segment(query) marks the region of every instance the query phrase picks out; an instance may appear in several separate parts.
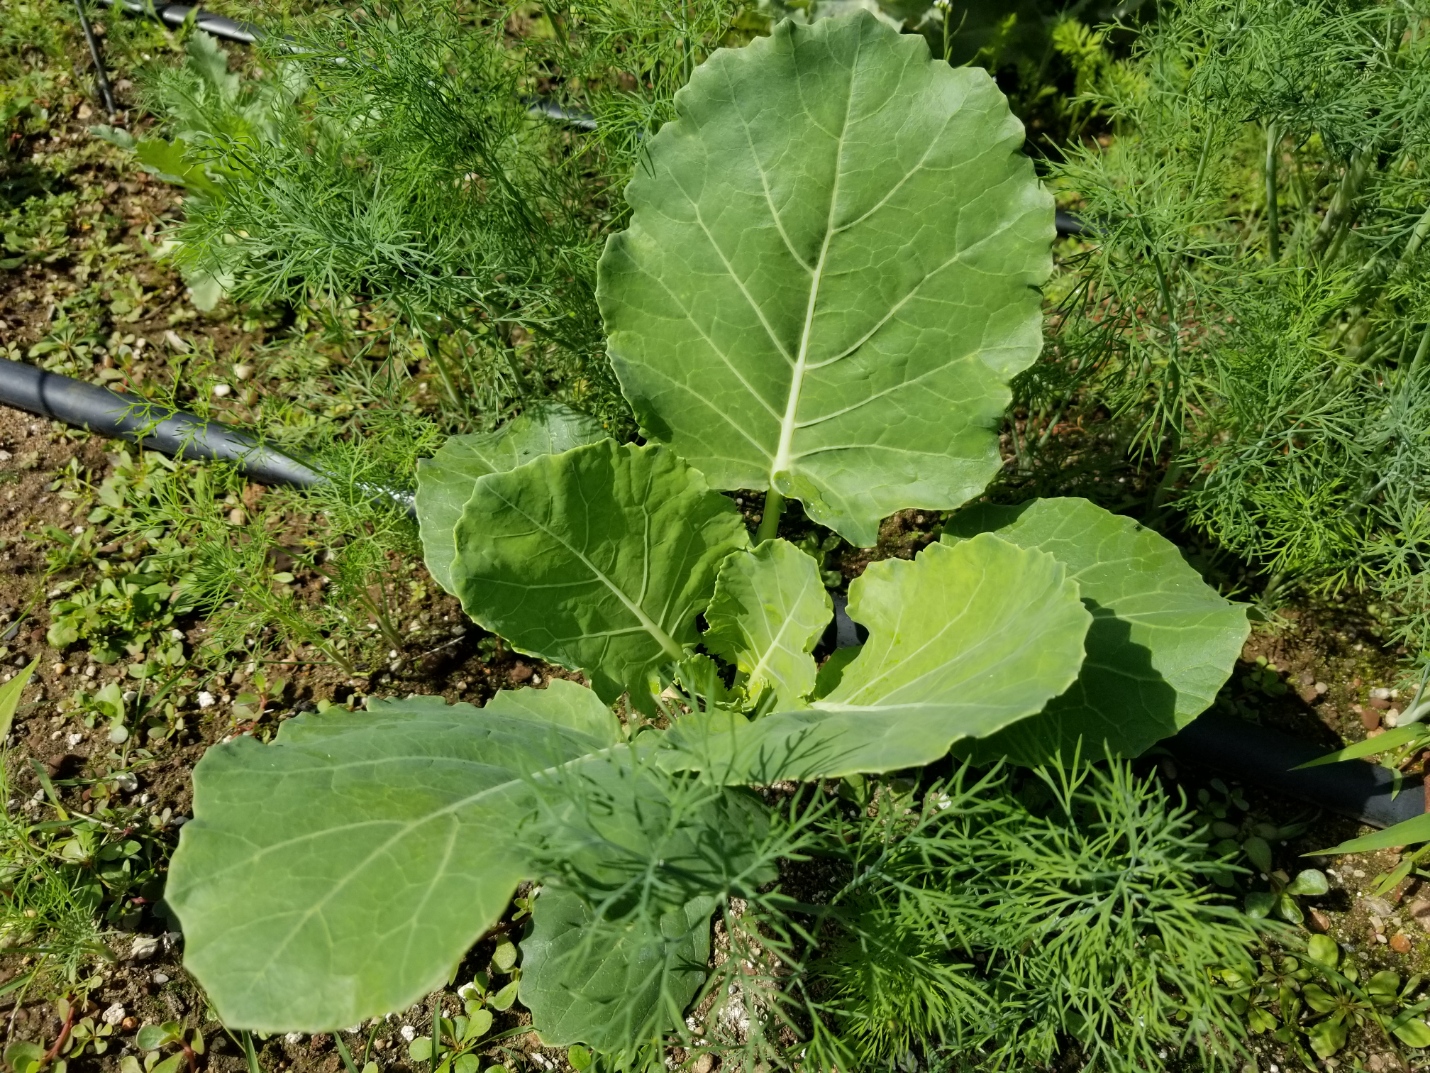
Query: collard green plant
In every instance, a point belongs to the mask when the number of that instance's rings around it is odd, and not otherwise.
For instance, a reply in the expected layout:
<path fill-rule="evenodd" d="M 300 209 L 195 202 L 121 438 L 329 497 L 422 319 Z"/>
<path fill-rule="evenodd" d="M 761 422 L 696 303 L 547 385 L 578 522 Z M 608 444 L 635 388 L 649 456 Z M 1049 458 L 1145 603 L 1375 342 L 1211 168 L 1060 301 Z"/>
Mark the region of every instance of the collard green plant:
<path fill-rule="evenodd" d="M 290 720 L 269 747 L 244 738 L 212 749 L 196 770 L 195 813 L 174 859 L 168 899 L 185 926 L 188 962 L 228 1024 L 265 1030 L 333 1028 L 404 1006 L 448 977 L 465 949 L 498 919 L 519 880 L 539 882 L 519 988 L 547 1042 L 591 1044 L 622 1067 L 655 1055 L 698 993 L 750 1020 L 781 1006 L 705 979 L 715 910 L 732 936 L 734 899 L 762 898 L 795 844 L 746 786 L 921 767 L 1039 716 L 1087 673 L 1091 631 L 1112 622 L 1150 655 L 1112 652 L 1115 671 L 1160 692 L 1159 705 L 1119 697 L 1103 712 L 1088 688 L 1076 721 L 1052 712 L 1031 741 L 1137 751 L 1192 716 L 1226 675 L 1246 627 L 1241 613 L 1198 582 L 1170 546 L 1079 500 L 1034 506 L 902 559 L 872 562 L 850 587 L 848 609 L 868 640 L 818 669 L 813 654 L 833 611 L 817 561 L 788 542 L 750 539 L 735 505 L 709 484 L 767 486 L 766 523 L 788 492 L 838 531 L 871 541 L 884 511 L 915 504 L 955 506 L 978 492 L 997 461 L 991 430 L 1010 376 L 1036 353 L 1036 287 L 1046 266 L 1052 206 L 1015 150 L 1017 127 L 985 76 L 930 64 L 925 46 L 860 16 L 779 28 L 771 39 L 712 59 L 679 100 L 680 117 L 651 142 L 651 172 L 632 185 L 633 225 L 602 262 L 602 292 L 622 381 L 657 444 L 618 444 L 575 415 L 552 410 L 492 435 L 455 441 L 422 469 L 418 511 L 431 570 L 473 619 L 520 650 L 585 675 L 591 690 L 565 681 L 497 696 L 482 709 L 417 697 Z M 1047 936 L 1078 910 L 1055 903 Z M 751 939 L 750 963 L 774 954 Z M 786 913 L 781 935 L 805 928 Z"/>
<path fill-rule="evenodd" d="M 720 489 L 753 488 L 799 498 L 810 516 L 857 544 L 873 545 L 881 517 L 906 507 L 951 508 L 977 495 L 1000 466 L 994 427 L 1009 397 L 1007 381 L 1034 361 L 1040 348 L 1038 288 L 1050 273 L 1051 201 L 1020 152 L 1024 132 L 986 72 L 932 61 L 922 38 L 901 36 L 866 13 L 800 27 L 788 21 L 743 50 L 716 52 L 676 97 L 677 119 L 659 132 L 626 194 L 633 210 L 629 229 L 611 238 L 602 259 L 598 291 L 614 368 L 646 434 L 669 444 Z"/>

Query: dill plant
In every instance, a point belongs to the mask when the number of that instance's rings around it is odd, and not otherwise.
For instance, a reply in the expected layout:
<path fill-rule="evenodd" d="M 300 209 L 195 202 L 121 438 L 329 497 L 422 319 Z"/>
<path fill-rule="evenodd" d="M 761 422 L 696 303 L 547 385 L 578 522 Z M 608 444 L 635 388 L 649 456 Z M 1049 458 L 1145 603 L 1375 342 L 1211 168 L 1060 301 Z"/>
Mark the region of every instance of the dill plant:
<path fill-rule="evenodd" d="M 1156 479 L 1149 505 L 1155 514 L 1173 503 L 1216 542 L 1265 569 L 1272 590 L 1288 584 L 1326 593 L 1362 590 L 1399 608 L 1398 636 L 1418 651 L 1430 638 L 1430 585 L 1425 578 L 1427 479 L 1425 391 L 1430 353 L 1430 191 L 1425 167 L 1430 160 L 1430 8 L 1419 2 L 1331 4 L 1312 0 L 1183 0 L 1142 31 L 1127 61 L 1108 62 L 1084 100 L 1107 116 L 1114 134 L 1108 144 L 1071 145 L 1051 173 L 1094 230 L 1070 256 L 1054 292 L 1058 305 L 1044 359 L 1019 384 L 1029 423 L 1015 434 L 1019 449 L 1047 458 L 1060 447 L 1049 435 L 1060 420 L 1111 415 L 1122 441 Z"/>
<path fill-rule="evenodd" d="M 441 383 L 445 420 L 460 427 L 481 427 L 527 398 L 555 394 L 622 427 L 626 412 L 606 363 L 594 290 L 596 261 L 607 233 L 624 216 L 616 191 L 633 169 L 641 141 L 668 115 L 673 92 L 723 34 L 737 7 L 727 0 L 703 0 L 669 9 L 623 2 L 553 8 L 534 18 L 523 9 L 485 1 L 460 10 L 437 4 L 303 18 L 262 43 L 262 79 L 240 79 L 217 48 L 190 40 L 190 63 L 152 76 L 148 97 L 182 162 L 168 171 L 191 189 L 185 218 L 175 231 L 177 261 L 191 280 L 253 304 L 375 309 L 395 323 L 379 330 L 398 348 L 410 337 Z M 595 131 L 535 114 L 530 102 L 554 89 L 557 102 L 601 118 Z"/>
<path fill-rule="evenodd" d="M 915 795 L 882 788 L 870 817 L 846 818 L 851 882 L 831 900 L 838 933 L 809 964 L 809 974 L 828 988 L 817 1005 L 862 1063 L 885 1065 L 911 1050 L 943 1052 L 976 1066 L 998 1069 L 1038 1068 L 1051 1063 L 1071 1040 L 1089 1067 L 1110 1070 L 1164 1069 L 1169 1054 L 1194 1053 L 1207 1067 L 1223 1067 L 1236 1055 L 1243 1032 L 1229 995 L 1212 977 L 1218 969 L 1244 961 L 1257 936 L 1251 924 L 1207 885 L 1234 870 L 1211 857 L 1192 810 L 1123 762 L 1093 765 L 1075 761 L 1033 774 L 960 768 L 951 780 Z"/>

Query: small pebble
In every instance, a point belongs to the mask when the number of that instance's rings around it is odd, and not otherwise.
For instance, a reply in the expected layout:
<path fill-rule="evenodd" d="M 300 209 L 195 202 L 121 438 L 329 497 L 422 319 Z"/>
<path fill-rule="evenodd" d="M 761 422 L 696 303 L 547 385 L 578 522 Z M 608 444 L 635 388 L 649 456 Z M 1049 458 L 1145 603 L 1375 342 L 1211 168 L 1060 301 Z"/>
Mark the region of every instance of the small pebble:
<path fill-rule="evenodd" d="M 84 735 L 81 733 L 72 733 L 66 737 L 68 745 L 73 746 L 80 744 L 84 739 Z"/>
<path fill-rule="evenodd" d="M 105 1025 L 115 1026 L 119 1025 L 124 1021 L 126 1014 L 124 1007 L 118 1003 L 114 1003 L 105 1009 L 101 1015 L 101 1019 Z"/>
<path fill-rule="evenodd" d="M 205 691 L 201 691 L 197 696 L 197 701 L 200 708 L 203 709 L 209 708 L 215 704 L 215 698 L 212 693 Z"/>
<path fill-rule="evenodd" d="M 156 985 L 162 986 L 170 981 L 170 977 L 165 972 L 154 972 L 151 977 L 151 981 Z"/>
<path fill-rule="evenodd" d="M 1390 939 L 1389 944 L 1391 948 L 1398 953 L 1403 954 L 1409 954 L 1412 949 L 1412 943 L 1408 936 L 1403 932 L 1399 932 Z"/>
<path fill-rule="evenodd" d="M 1371 689 L 1369 695 L 1372 702 L 1379 700 L 1389 701 L 1393 694 L 1389 688 L 1381 687 L 1376 687 Z"/>
<path fill-rule="evenodd" d="M 242 381 L 246 381 L 252 378 L 254 374 L 254 370 L 252 366 L 247 364 L 239 364 L 234 367 L 234 373 L 235 379 Z"/>
<path fill-rule="evenodd" d="M 222 398 L 228 396 L 232 390 L 228 384 L 220 383 L 214 385 L 212 389 L 213 395 L 218 398 Z"/>
<path fill-rule="evenodd" d="M 303 1037 L 302 1033 L 296 1032 L 291 1032 L 284 1035 L 284 1041 L 291 1045 L 300 1043 L 302 1041 Z"/>
<path fill-rule="evenodd" d="M 135 938 L 131 947 L 129 955 L 130 960 L 146 960 L 158 953 L 162 941 L 157 937 L 142 935 Z"/>
<path fill-rule="evenodd" d="M 1364 728 L 1368 731 L 1374 730 L 1379 728 L 1381 720 L 1380 713 L 1376 710 L 1372 708 L 1364 708 L 1360 713 L 1360 719 Z"/>
<path fill-rule="evenodd" d="M 400 1029 L 400 1034 L 406 1042 L 411 1043 L 416 1037 L 416 1031 L 414 1027 L 410 1025 L 403 1025 Z"/>

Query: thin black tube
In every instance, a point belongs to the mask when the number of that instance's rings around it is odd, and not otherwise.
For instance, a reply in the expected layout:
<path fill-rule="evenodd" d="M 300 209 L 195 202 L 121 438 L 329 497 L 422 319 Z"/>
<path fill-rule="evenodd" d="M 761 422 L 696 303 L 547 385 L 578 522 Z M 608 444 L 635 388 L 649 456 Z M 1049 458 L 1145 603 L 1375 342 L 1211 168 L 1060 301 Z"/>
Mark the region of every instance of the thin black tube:
<path fill-rule="evenodd" d="M 170 27 L 180 27 L 193 15 L 195 27 L 213 36 L 238 43 L 251 44 L 263 36 L 261 29 L 253 24 L 206 12 L 194 6 L 175 3 L 152 4 L 137 0 L 97 0 L 107 6 L 116 7 L 131 15 L 153 18 Z"/>
<path fill-rule="evenodd" d="M 98 41 L 84 9 L 84 0 L 74 0 L 74 5 L 78 15 L 82 31 L 92 58 L 97 86 L 107 113 L 112 116 L 117 110 L 115 101 Z"/>
<path fill-rule="evenodd" d="M 1396 794 L 1393 774 L 1384 767 L 1361 761 L 1349 761 L 1296 771 L 1297 766 L 1324 755 L 1327 750 L 1281 732 L 1213 711 L 1205 713 L 1163 744 L 1177 758 L 1230 774 L 1261 790 L 1293 797 L 1382 829 L 1427 812 L 1426 787 L 1420 779 L 1405 778 Z"/>

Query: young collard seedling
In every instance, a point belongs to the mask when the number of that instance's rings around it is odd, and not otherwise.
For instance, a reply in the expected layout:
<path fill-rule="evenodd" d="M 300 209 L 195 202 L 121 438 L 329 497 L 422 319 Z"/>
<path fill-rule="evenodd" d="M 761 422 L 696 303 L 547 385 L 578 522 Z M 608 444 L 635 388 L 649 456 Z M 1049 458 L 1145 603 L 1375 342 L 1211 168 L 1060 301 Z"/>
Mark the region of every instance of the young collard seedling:
<path fill-rule="evenodd" d="M 366 714 L 329 710 L 288 721 L 271 747 L 245 737 L 211 750 L 195 771 L 195 820 L 184 828 L 166 897 L 184 924 L 187 962 L 227 1023 L 263 1031 L 332 1029 L 405 1006 L 447 979 L 469 945 L 499 919 L 519 881 L 552 881 L 535 901 L 519 989 L 545 1041 L 621 1055 L 680 1026 L 710 959 L 710 913 L 726 899 L 775 880 L 779 826 L 745 786 L 916 768 L 958 751 L 1031 763 L 1086 749 L 1133 754 L 1191 721 L 1225 680 L 1248 631 L 1244 611 L 1211 592 L 1164 539 L 1080 499 L 964 514 L 914 560 L 875 562 L 849 589 L 849 614 L 869 631 L 860 650 L 819 674 L 811 652 L 833 615 L 818 561 L 775 535 L 783 496 L 849 539 L 872 544 L 883 514 L 910 507 L 953 509 L 980 492 L 997 467 L 996 424 L 1011 376 L 1037 356 L 1040 283 L 1048 272 L 1053 207 L 1019 151 L 1023 134 L 986 73 L 930 61 L 926 45 L 864 15 L 777 27 L 771 38 L 716 55 L 694 74 L 630 190 L 632 228 L 609 243 L 599 279 L 614 365 L 650 442 L 619 445 L 573 413 L 552 409 L 490 437 L 454 439 L 419 471 L 419 513 L 429 568 L 474 619 L 521 651 L 582 672 L 590 682 L 500 693 L 481 709 L 421 697 L 371 702 Z M 754 546 L 732 502 L 716 488 L 767 488 L 760 538 Z M 623 723 L 609 707 L 624 695 L 631 713 Z M 712 656 L 735 666 L 730 685 Z"/>

